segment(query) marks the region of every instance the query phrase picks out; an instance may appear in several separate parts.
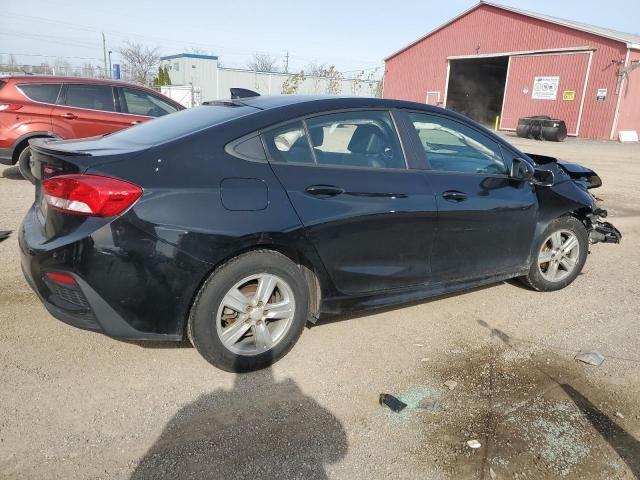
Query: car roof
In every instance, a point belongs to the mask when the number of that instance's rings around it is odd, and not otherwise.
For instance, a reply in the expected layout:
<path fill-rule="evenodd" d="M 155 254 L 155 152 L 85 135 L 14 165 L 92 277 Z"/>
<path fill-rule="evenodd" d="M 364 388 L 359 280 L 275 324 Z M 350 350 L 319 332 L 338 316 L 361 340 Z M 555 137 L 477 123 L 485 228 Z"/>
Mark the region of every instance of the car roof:
<path fill-rule="evenodd" d="M 110 79 L 99 79 L 83 77 L 61 76 L 39 75 L 13 75 L 11 76 L 1 77 L 2 80 L 29 83 L 82 83 L 95 84 L 118 85 L 126 86 L 136 88 L 148 89 L 148 87 L 125 81 Z"/>
<path fill-rule="evenodd" d="M 481 130 L 495 141 L 516 151 L 519 156 L 521 152 L 506 140 L 475 121 L 454 111 L 429 104 L 393 99 L 387 99 L 370 97 L 335 96 L 321 95 L 275 95 L 271 96 L 261 96 L 229 100 L 217 103 L 250 106 L 256 108 L 260 115 L 266 115 L 274 121 L 285 121 L 299 117 L 338 110 L 379 108 L 384 109 L 401 109 L 426 113 L 444 115 L 449 118 Z"/>
<path fill-rule="evenodd" d="M 301 106 L 303 105 L 312 106 L 321 110 L 328 108 L 367 108 L 374 107 L 391 108 L 395 107 L 400 108 L 418 108 L 423 109 L 426 105 L 413 102 L 398 100 L 369 97 L 336 96 L 324 95 L 268 95 L 231 100 L 235 103 L 247 105 L 263 110 L 266 110 L 297 105 Z"/>

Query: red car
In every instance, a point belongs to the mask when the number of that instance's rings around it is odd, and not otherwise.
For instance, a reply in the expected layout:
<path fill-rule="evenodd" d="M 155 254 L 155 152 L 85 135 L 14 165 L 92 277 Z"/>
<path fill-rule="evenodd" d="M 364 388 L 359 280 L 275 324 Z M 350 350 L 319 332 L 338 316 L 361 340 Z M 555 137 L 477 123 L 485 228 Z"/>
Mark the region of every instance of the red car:
<path fill-rule="evenodd" d="M 70 77 L 36 76 L 0 77 L 0 163 L 11 165 L 18 163 L 24 176 L 30 177 L 30 158 L 29 139 L 41 137 L 68 139 L 101 135 L 119 130 L 155 117 L 161 116 L 186 108 L 179 103 L 148 88 L 126 82 Z"/>

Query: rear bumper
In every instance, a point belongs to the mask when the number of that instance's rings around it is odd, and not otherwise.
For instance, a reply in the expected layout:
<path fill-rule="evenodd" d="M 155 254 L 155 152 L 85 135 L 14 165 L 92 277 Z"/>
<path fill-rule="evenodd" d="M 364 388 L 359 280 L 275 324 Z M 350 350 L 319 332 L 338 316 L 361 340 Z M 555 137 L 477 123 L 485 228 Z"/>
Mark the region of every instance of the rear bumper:
<path fill-rule="evenodd" d="M 12 165 L 14 163 L 13 162 L 12 158 L 14 149 L 12 148 L 0 148 L 0 164 L 8 165 Z"/>
<path fill-rule="evenodd" d="M 128 310 L 116 311 L 118 300 L 108 301 L 94 285 L 106 288 L 97 279 L 104 278 L 107 282 L 111 276 L 116 276 L 117 264 L 106 265 L 100 262 L 100 249 L 90 249 L 87 245 L 96 245 L 98 239 L 90 238 L 61 247 L 48 250 L 44 249 L 36 209 L 32 207 L 25 218 L 19 232 L 18 240 L 21 252 L 21 267 L 26 281 L 52 316 L 69 325 L 82 329 L 102 333 L 115 338 L 140 340 L 181 341 L 184 337 L 173 328 L 173 333 L 168 327 L 158 326 L 156 331 L 142 331 L 134 327 L 137 318 L 130 314 Z M 66 273 L 75 279 L 76 285 L 59 285 L 46 278 L 46 273 L 51 271 Z M 147 291 L 151 302 L 160 303 L 161 299 Z M 119 288 L 118 281 L 111 279 L 111 285 L 115 284 L 114 288 Z M 83 253 L 91 257 L 86 259 L 80 258 Z M 83 268 L 84 263 L 90 264 L 88 269 Z M 152 314 L 149 326 L 155 318 Z M 125 288 L 124 296 L 130 290 Z M 114 255 L 107 255 L 111 260 Z M 163 328 L 166 333 L 161 333 Z"/>
<path fill-rule="evenodd" d="M 102 333 L 111 337 L 135 340 L 146 340 L 179 341 L 184 338 L 180 335 L 176 335 L 142 332 L 133 328 L 116 312 L 78 275 L 71 272 L 66 272 L 74 277 L 78 286 L 67 290 L 75 290 L 77 296 L 84 299 L 85 306 L 80 306 L 66 300 L 64 296 L 49 283 L 43 280 L 39 287 L 33 276 L 23 253 L 22 270 L 26 281 L 38 296 L 45 307 L 53 317 L 71 326 L 85 330 Z"/>
<path fill-rule="evenodd" d="M 25 266 L 24 256 L 22 266 L 22 271 L 26 281 L 37 295 L 49 313 L 55 318 L 67 324 L 81 329 L 98 332 L 106 333 L 102 326 L 96 319 L 90 308 L 85 309 L 81 308 L 70 308 L 70 306 L 63 308 L 48 300 L 46 296 L 47 292 L 42 289 L 37 287 L 31 272 Z"/>

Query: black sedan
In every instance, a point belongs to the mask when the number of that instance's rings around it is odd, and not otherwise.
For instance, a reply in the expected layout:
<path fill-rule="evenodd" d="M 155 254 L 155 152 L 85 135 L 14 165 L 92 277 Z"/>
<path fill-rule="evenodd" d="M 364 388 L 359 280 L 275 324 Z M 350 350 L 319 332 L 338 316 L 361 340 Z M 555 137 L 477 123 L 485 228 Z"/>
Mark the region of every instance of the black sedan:
<path fill-rule="evenodd" d="M 517 277 L 537 291 L 553 291 L 569 285 L 583 269 L 591 241 L 619 242 L 620 234 L 611 224 L 600 221 L 606 214 L 587 190 L 602 183 L 592 170 L 546 157 L 525 154 L 485 128 L 458 114 L 428 105 L 390 100 L 355 98 L 287 96 L 244 98 L 218 102 L 180 112 L 104 137 L 69 141 L 33 141 L 33 174 L 36 180 L 36 200 L 24 219 L 19 236 L 25 277 L 53 316 L 74 326 L 126 339 L 179 341 L 187 337 L 208 361 L 224 370 L 244 371 L 265 367 L 285 355 L 295 343 L 307 322 L 315 323 L 320 316 L 402 303 Z"/>

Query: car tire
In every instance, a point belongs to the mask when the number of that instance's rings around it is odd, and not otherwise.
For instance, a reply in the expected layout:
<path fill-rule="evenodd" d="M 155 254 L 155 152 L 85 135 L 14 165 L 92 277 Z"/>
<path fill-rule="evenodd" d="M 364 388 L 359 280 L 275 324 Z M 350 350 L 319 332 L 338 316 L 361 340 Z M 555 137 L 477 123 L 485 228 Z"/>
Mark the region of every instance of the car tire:
<path fill-rule="evenodd" d="M 31 173 L 31 164 L 30 166 L 31 152 L 30 148 L 28 145 L 20 152 L 17 162 L 19 170 L 24 179 L 28 180 L 32 183 L 35 183 L 36 181 L 35 177 Z"/>
<path fill-rule="evenodd" d="M 564 288 L 573 282 L 581 272 L 587 259 L 589 244 L 588 233 L 584 225 L 577 218 L 570 216 L 565 216 L 552 221 L 545 229 L 534 250 L 534 258 L 528 274 L 520 279 L 524 284 L 537 291 L 554 291 Z"/>
<path fill-rule="evenodd" d="M 304 329 L 309 313 L 309 294 L 303 271 L 286 256 L 272 250 L 256 250 L 234 258 L 215 270 L 205 282 L 197 295 L 192 307 L 188 324 L 188 335 L 192 344 L 205 359 L 213 365 L 226 371 L 243 372 L 256 370 L 267 367 L 287 354 L 296 342 Z M 259 301 L 269 289 L 274 284 L 272 294 L 266 293 L 268 300 Z M 266 317 L 273 314 L 283 317 L 271 320 Z M 285 316 L 287 301 L 291 312 Z M 261 285 L 265 285 L 261 294 Z"/>

